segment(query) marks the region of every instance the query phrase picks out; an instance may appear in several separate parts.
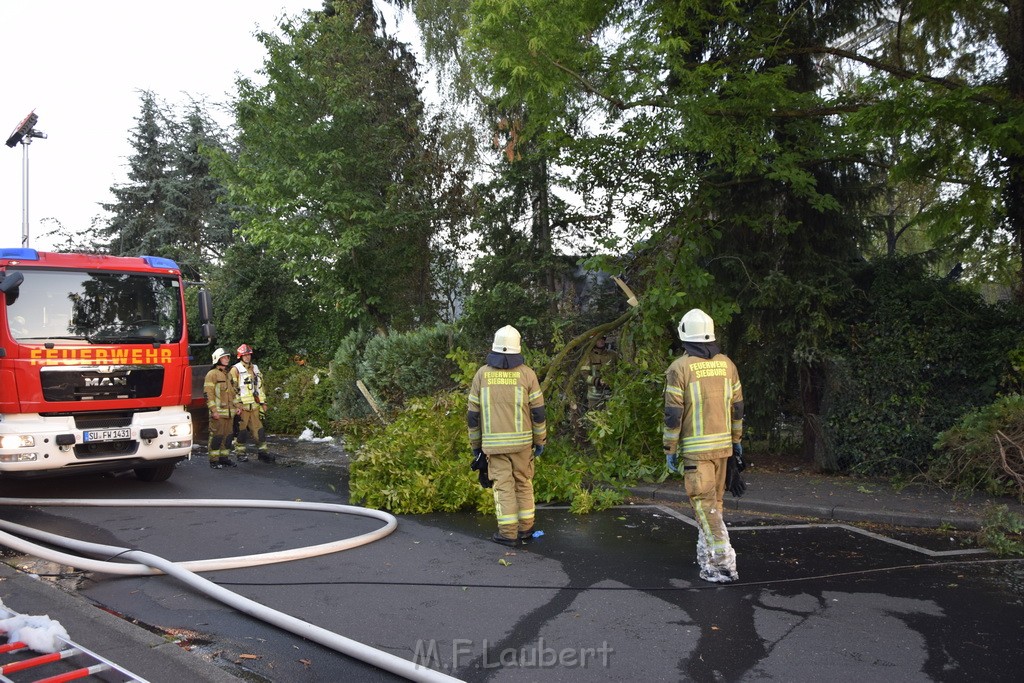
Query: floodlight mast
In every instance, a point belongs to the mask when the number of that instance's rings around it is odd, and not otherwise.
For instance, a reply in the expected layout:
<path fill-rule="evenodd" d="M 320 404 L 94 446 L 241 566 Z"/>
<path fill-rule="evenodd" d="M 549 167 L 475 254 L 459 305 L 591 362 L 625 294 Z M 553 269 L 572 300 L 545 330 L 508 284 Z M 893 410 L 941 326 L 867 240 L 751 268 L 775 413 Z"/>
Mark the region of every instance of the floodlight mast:
<path fill-rule="evenodd" d="M 29 162 L 28 148 L 33 138 L 47 138 L 46 134 L 35 129 L 35 125 L 38 121 L 38 115 L 33 111 L 27 116 L 18 125 L 6 141 L 6 145 L 12 148 L 19 143 L 23 146 L 23 188 L 22 244 L 23 248 L 29 248 Z"/>

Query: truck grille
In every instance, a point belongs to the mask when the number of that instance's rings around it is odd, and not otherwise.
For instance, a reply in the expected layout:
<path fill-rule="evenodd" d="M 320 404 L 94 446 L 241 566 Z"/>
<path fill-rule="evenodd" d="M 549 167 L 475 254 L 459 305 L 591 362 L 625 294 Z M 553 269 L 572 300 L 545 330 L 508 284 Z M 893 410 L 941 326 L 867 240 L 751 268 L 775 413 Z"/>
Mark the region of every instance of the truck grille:
<path fill-rule="evenodd" d="M 132 440 L 115 441 L 79 444 L 74 445 L 74 452 L 77 459 L 84 459 L 99 457 L 120 456 L 131 455 L 135 454 L 138 449 L 138 441 Z"/>
<path fill-rule="evenodd" d="M 44 401 L 55 402 L 150 398 L 160 396 L 163 387 L 164 367 L 159 365 L 122 365 L 112 366 L 43 367 L 40 371 Z"/>

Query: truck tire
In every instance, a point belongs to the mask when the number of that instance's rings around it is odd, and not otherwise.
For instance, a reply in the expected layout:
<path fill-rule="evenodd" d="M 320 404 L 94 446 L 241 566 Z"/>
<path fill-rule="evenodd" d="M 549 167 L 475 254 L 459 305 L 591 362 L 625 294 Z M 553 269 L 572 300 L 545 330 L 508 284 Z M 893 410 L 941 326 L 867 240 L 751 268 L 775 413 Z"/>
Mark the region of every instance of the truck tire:
<path fill-rule="evenodd" d="M 148 467 L 139 467 L 134 469 L 135 474 L 137 479 L 146 482 L 163 482 L 170 478 L 175 469 L 176 462 L 171 462 L 167 463 L 163 463 Z"/>

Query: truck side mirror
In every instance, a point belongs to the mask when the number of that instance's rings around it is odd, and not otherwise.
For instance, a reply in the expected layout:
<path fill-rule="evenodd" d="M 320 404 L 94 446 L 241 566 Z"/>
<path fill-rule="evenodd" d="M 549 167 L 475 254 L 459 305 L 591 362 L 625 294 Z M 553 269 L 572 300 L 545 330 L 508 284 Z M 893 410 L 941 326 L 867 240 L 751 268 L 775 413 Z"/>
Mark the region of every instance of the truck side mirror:
<path fill-rule="evenodd" d="M 9 305 L 13 304 L 19 293 L 19 288 L 24 280 L 24 275 L 18 271 L 10 271 L 5 274 L 0 272 L 3 276 L 0 280 L 0 292 L 3 292 L 6 298 L 6 304 Z"/>
<path fill-rule="evenodd" d="M 204 325 L 212 321 L 212 303 L 208 290 L 204 289 L 200 289 L 198 293 L 198 301 L 200 321 Z M 212 339 L 212 333 L 205 336 Z"/>

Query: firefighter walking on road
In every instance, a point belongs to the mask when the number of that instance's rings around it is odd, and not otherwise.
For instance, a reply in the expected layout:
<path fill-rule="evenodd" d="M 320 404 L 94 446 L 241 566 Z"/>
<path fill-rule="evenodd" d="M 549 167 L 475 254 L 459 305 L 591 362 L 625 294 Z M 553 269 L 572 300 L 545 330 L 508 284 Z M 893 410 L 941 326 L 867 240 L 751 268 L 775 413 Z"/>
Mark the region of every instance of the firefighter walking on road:
<path fill-rule="evenodd" d="M 521 351 L 521 336 L 513 326 L 505 326 L 497 331 L 485 364 L 477 370 L 469 392 L 467 421 L 470 445 L 475 457 L 486 456 L 488 477 L 492 479 L 498 530 L 492 537 L 493 542 L 512 547 L 532 537 L 535 521 L 535 506 L 532 480 L 534 475 L 535 458 L 542 454 L 546 441 L 546 416 L 544 400 L 536 374 L 524 361 Z"/>
<path fill-rule="evenodd" d="M 229 456 L 229 442 L 232 432 L 232 421 L 237 409 L 235 405 L 235 392 L 231 382 L 229 371 L 230 356 L 223 348 L 219 348 L 211 354 L 214 366 L 206 375 L 204 381 L 204 393 L 209 411 L 209 459 L 211 468 L 216 469 L 236 466 Z"/>
<path fill-rule="evenodd" d="M 266 413 L 267 407 L 262 374 L 258 366 L 252 362 L 253 349 L 248 344 L 243 344 L 237 348 L 237 355 L 240 360 L 230 370 L 231 382 L 236 392 L 235 404 L 239 411 L 240 418 L 234 451 L 240 461 L 247 461 L 247 440 L 250 435 L 256 446 L 259 460 L 265 462 L 275 462 L 276 458 L 270 454 L 266 441 L 266 435 L 262 420 Z"/>
<path fill-rule="evenodd" d="M 670 365 L 666 374 L 663 444 L 669 469 L 677 473 L 681 454 L 684 483 L 698 526 L 697 560 L 701 579 L 719 584 L 737 580 L 736 556 L 723 520 L 723 496 L 727 485 L 735 496 L 741 495 L 743 486 L 738 474 L 742 469 L 742 432 L 743 400 L 741 383 L 734 363 L 722 353 L 715 339 L 713 320 L 699 308 L 685 313 L 679 324 L 678 331 L 685 353 Z"/>

